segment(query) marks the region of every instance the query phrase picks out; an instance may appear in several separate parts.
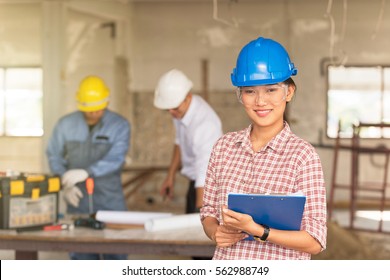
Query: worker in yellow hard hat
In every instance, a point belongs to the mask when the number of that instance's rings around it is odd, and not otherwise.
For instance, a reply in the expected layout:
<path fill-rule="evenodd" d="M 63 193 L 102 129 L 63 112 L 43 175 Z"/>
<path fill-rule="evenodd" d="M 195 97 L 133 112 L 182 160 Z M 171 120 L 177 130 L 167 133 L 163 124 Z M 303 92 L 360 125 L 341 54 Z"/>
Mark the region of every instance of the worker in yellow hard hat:
<path fill-rule="evenodd" d="M 84 113 L 85 118 L 88 125 L 93 125 L 99 122 L 104 113 L 104 112 L 108 105 L 109 101 L 109 97 L 110 93 L 103 80 L 98 77 L 94 76 L 89 76 L 84 79 L 80 84 L 79 90 L 77 93 L 76 97 L 78 109 Z"/>
<path fill-rule="evenodd" d="M 121 172 L 129 146 L 130 134 L 130 124 L 125 118 L 113 112 L 108 109 L 110 91 L 102 79 L 96 76 L 88 76 L 81 81 L 76 97 L 78 110 L 61 118 L 56 125 L 48 144 L 47 151 L 48 162 L 52 173 L 61 175 L 64 198 L 67 204 L 67 213 L 78 214 L 94 212 L 101 210 L 127 210 L 121 182 Z M 92 253 L 70 253 L 71 259 L 99 259 L 100 255 Z M 91 203 L 88 198 L 85 181 L 90 176 L 94 179 L 94 190 Z M 126 259 L 128 255 L 108 254 L 103 254 L 103 259 Z M 93 209 L 90 209 L 92 203 Z"/>

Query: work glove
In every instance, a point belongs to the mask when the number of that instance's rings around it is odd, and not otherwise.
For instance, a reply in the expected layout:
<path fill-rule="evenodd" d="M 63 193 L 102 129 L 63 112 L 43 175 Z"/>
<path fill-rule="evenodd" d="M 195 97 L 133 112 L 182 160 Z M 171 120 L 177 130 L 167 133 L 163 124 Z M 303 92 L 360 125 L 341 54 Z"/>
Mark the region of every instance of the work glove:
<path fill-rule="evenodd" d="M 64 197 L 65 201 L 74 207 L 76 207 L 77 208 L 79 206 L 80 200 L 83 196 L 83 195 L 80 189 L 76 186 L 68 186 L 64 188 Z"/>
<path fill-rule="evenodd" d="M 82 169 L 71 169 L 67 171 L 62 175 L 61 182 L 64 187 L 65 188 L 69 187 L 74 186 L 78 183 L 84 181 L 88 178 L 88 174 L 86 170 Z"/>
<path fill-rule="evenodd" d="M 76 185 L 77 183 L 85 181 L 88 177 L 88 174 L 86 170 L 82 169 L 71 169 L 67 171 L 62 175 L 61 182 L 64 187 L 64 198 L 66 202 L 73 206 L 77 208 L 79 206 L 80 200 L 83 196 L 82 192 L 81 191 Z"/>

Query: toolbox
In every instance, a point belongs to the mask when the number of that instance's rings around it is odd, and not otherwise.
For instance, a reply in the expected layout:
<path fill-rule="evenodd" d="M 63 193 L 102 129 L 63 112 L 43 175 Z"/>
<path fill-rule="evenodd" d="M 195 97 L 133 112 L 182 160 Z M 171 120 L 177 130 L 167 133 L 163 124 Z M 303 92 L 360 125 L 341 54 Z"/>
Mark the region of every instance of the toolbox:
<path fill-rule="evenodd" d="M 54 175 L 21 173 L 20 175 L 14 176 L 0 176 L 0 229 L 17 229 L 43 225 L 47 225 L 56 223 L 58 218 L 58 196 L 61 188 L 60 177 Z"/>

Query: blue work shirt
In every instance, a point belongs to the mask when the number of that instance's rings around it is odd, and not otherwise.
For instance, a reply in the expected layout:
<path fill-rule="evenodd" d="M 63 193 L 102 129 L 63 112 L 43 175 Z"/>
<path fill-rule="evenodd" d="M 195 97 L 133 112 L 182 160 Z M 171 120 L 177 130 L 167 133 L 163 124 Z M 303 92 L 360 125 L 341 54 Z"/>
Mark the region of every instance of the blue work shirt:
<path fill-rule="evenodd" d="M 93 196 L 93 211 L 104 210 L 125 210 L 127 209 L 123 193 L 121 178 L 121 172 L 129 146 L 130 134 L 130 125 L 128 121 L 118 114 L 106 109 L 102 119 L 91 130 L 85 120 L 84 115 L 81 111 L 74 112 L 62 117 L 55 126 L 46 151 L 50 168 L 52 173 L 62 176 L 67 170 L 74 169 L 83 169 L 87 171 L 90 177 L 94 179 L 95 184 Z M 83 197 L 78 208 L 68 205 L 68 213 L 89 213 L 88 196 L 86 192 L 85 181 L 77 184 L 83 194 Z"/>

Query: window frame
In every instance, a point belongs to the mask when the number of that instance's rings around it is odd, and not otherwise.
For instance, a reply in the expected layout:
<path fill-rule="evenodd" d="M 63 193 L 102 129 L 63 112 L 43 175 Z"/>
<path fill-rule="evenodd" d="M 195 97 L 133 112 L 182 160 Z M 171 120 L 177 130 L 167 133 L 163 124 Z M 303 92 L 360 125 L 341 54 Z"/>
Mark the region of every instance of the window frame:
<path fill-rule="evenodd" d="M 381 79 L 379 85 L 381 97 L 380 96 L 381 102 L 380 100 L 381 110 L 380 114 L 382 121 L 385 117 L 385 100 L 386 88 L 385 77 L 384 73 L 386 68 L 390 71 L 390 64 L 354 64 L 336 65 L 329 63 L 325 65 L 326 87 L 326 106 L 325 129 L 326 133 L 325 134 L 327 139 L 333 139 L 337 138 L 328 134 L 329 113 L 329 109 L 330 105 L 329 102 L 330 80 L 329 82 L 330 76 L 329 72 L 330 67 L 334 67 L 357 68 L 380 68 L 381 70 L 380 75 Z M 382 131 L 380 137 L 366 137 L 362 136 L 360 137 L 368 140 L 373 139 L 371 140 L 382 139 L 390 139 L 390 135 L 386 137 Z M 348 139 L 352 139 L 352 135 L 347 135 L 339 134 L 340 138 Z M 377 124 L 390 124 L 390 122 L 383 122 L 381 123 L 374 123 Z M 390 90 L 390 81 L 387 86 L 389 92 Z M 354 124 L 358 126 L 358 123 Z"/>
<path fill-rule="evenodd" d="M 3 84 L 0 84 L 0 89 L 3 93 L 0 97 L 2 102 L 4 102 L 2 110 L 0 114 L 3 114 L 2 118 L 2 122 L 1 124 L 3 131 L 0 131 L 0 138 L 11 137 L 25 138 L 32 137 L 43 137 L 44 133 L 43 106 L 44 100 L 43 102 L 44 97 L 43 84 L 43 67 L 39 65 L 28 65 L 8 66 L 0 65 L 0 69 L 3 70 Z M 41 83 L 41 113 L 42 131 L 40 135 L 32 135 L 34 134 L 26 135 L 18 135 L 8 134 L 6 129 L 7 125 L 6 106 L 7 106 L 6 102 L 6 98 L 5 94 L 7 90 L 7 84 L 5 79 L 7 70 L 11 70 L 14 69 L 40 69 L 42 78 Z"/>

